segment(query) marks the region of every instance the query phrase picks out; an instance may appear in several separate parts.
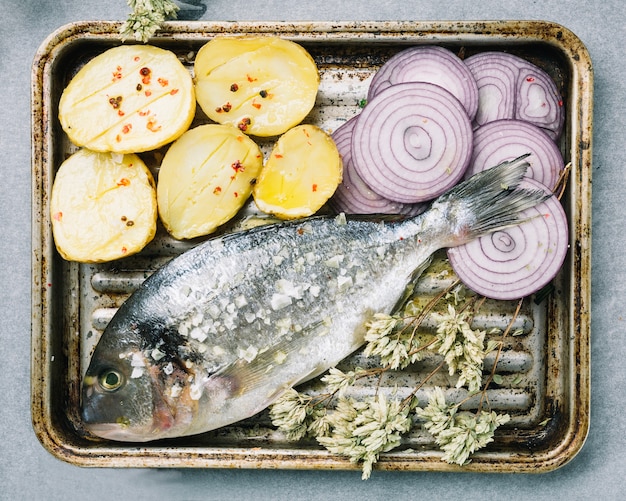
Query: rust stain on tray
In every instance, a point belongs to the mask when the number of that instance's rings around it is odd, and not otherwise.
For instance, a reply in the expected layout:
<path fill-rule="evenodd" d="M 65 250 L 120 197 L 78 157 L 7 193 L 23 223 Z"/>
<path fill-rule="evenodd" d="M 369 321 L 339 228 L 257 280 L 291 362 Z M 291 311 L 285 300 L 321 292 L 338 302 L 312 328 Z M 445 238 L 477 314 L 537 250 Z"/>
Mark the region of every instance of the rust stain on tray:
<path fill-rule="evenodd" d="M 571 460 L 584 444 L 589 425 L 589 393 L 592 94 L 593 74 L 590 58 L 582 42 L 566 28 L 552 23 L 536 21 L 440 22 L 240 23 L 171 22 L 150 42 L 176 52 L 182 62 L 191 67 L 194 52 L 215 35 L 272 34 L 295 40 L 310 50 L 323 75 L 318 102 L 308 119 L 331 131 L 356 112 L 374 71 L 393 54 L 413 44 L 440 44 L 467 56 L 482 50 L 503 50 L 518 54 L 541 66 L 555 79 L 565 97 L 566 127 L 559 144 L 566 161 L 573 163 L 569 187 L 563 201 L 570 220 L 571 248 L 563 269 L 554 282 L 555 292 L 539 306 L 528 300 L 524 311 L 524 335 L 509 342 L 505 355 L 497 366 L 507 382 L 488 392 L 493 406 L 511 413 L 512 422 L 496 433 L 494 444 L 474 456 L 473 462 L 463 468 L 442 462 L 440 453 L 429 435 L 420 431 L 408 435 L 402 447 L 382 456 L 375 468 L 393 470 L 511 472 L 537 472 L 553 470 Z M 49 196 L 54 174 L 62 161 L 75 149 L 64 136 L 56 118 L 59 95 L 73 74 L 92 56 L 120 42 L 117 22 L 80 22 L 61 27 L 42 44 L 32 66 L 33 268 L 31 409 L 34 429 L 43 446 L 60 459 L 81 466 L 108 467 L 172 467 L 353 469 L 358 467 L 311 442 L 290 443 L 270 426 L 266 412 L 245 422 L 199 436 L 134 446 L 89 439 L 82 431 L 79 414 L 80 379 L 92 349 L 115 309 L 154 269 L 189 247 L 189 243 L 175 241 L 162 232 L 140 255 L 104 265 L 81 265 L 61 260 L 53 247 L 49 214 Z M 399 373 L 389 385 L 412 385 L 429 364 L 425 367 Z M 491 304 L 484 322 L 511 317 L 505 303 Z M 444 287 L 432 276 L 423 291 Z M 344 363 L 359 362 L 358 353 Z"/>

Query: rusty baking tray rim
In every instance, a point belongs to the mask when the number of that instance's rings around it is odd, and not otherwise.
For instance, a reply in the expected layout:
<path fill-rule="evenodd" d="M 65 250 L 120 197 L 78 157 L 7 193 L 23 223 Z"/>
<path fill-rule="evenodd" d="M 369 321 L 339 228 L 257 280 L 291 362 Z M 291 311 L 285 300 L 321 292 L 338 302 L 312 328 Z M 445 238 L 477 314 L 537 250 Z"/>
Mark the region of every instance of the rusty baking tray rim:
<path fill-rule="evenodd" d="M 570 137 L 574 203 L 571 216 L 576 229 L 571 250 L 571 281 L 577 289 L 569 315 L 570 360 L 573 365 L 565 376 L 572 386 L 571 395 L 573 401 L 568 419 L 572 425 L 555 447 L 547 451 L 508 454 L 495 452 L 480 453 L 468 466 L 460 467 L 442 462 L 437 452 L 413 450 L 392 452 L 382 455 L 375 468 L 393 470 L 503 472 L 548 472 L 568 463 L 582 448 L 589 430 L 590 382 L 591 148 L 593 71 L 589 55 L 583 43 L 568 29 L 555 23 L 539 21 L 426 21 L 336 22 L 191 22 L 173 21 L 167 23 L 151 42 L 158 44 L 170 40 L 199 40 L 221 34 L 271 33 L 303 39 L 363 42 L 369 40 L 409 43 L 479 43 L 488 41 L 548 44 L 561 52 L 572 68 L 571 101 L 576 110 L 571 114 Z M 50 107 L 45 90 L 50 81 L 50 68 L 61 46 L 80 39 L 118 42 L 120 22 L 85 21 L 64 25 L 48 36 L 37 51 L 32 68 L 32 122 L 33 216 L 31 366 L 31 411 L 34 430 L 43 447 L 58 458 L 80 466 L 147 467 L 285 468 L 298 469 L 354 469 L 359 467 L 322 449 L 219 447 L 131 447 L 121 452 L 119 447 L 99 444 L 94 448 L 67 438 L 72 432 L 54 419 L 51 407 L 51 374 L 55 361 L 49 327 L 54 313 L 50 282 L 54 246 L 51 241 L 48 216 L 44 213 L 48 165 L 52 148 Z"/>

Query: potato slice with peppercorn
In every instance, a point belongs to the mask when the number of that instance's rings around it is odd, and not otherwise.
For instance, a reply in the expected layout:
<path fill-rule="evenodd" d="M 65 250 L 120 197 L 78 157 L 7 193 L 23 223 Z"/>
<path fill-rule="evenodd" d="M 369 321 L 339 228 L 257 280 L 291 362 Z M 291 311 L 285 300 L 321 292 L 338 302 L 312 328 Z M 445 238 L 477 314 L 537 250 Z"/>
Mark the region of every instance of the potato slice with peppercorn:
<path fill-rule="evenodd" d="M 256 204 L 261 211 L 274 215 L 282 219 L 291 219 L 309 216 L 317 212 L 334 193 L 342 178 L 342 160 L 335 144 L 331 137 L 319 127 L 311 125 L 300 125 L 291 129 L 278 139 L 253 189 L 253 196 Z"/>
<path fill-rule="evenodd" d="M 90 148 L 95 151 L 109 151 L 121 153 L 130 153 L 152 150 L 173 141 L 189 128 L 195 114 L 196 102 L 191 74 L 171 51 L 147 45 L 126 45 L 110 49 L 90 60 L 72 79 L 62 94 L 59 105 L 59 118 L 63 129 L 74 144 Z"/>
<path fill-rule="evenodd" d="M 177 239 L 188 239 L 209 234 L 233 217 L 244 204 L 251 194 L 252 187 L 263 165 L 263 154 L 255 142 L 236 128 L 229 125 L 207 124 L 189 130 L 170 146 L 163 160 L 158 177 L 157 198 L 160 217 L 167 230 Z"/>
<path fill-rule="evenodd" d="M 64 161 L 57 172 L 52 189 L 50 205 L 53 235 L 57 249 L 64 259 L 82 262 L 105 262 L 128 256 L 140 251 L 151 241 L 156 232 L 157 212 L 155 184 L 152 175 L 144 163 L 136 154 L 125 155 L 97 152 L 82 148 Z"/>
<path fill-rule="evenodd" d="M 315 102 L 320 80 L 318 69 L 310 54 L 300 45 L 288 40 L 270 36 L 239 38 L 217 37 L 206 44 L 198 51 L 194 68 L 197 101 L 204 112 L 214 121 L 224 124 L 232 124 L 248 134 L 259 136 L 279 135 L 301 122 L 311 110 Z"/>

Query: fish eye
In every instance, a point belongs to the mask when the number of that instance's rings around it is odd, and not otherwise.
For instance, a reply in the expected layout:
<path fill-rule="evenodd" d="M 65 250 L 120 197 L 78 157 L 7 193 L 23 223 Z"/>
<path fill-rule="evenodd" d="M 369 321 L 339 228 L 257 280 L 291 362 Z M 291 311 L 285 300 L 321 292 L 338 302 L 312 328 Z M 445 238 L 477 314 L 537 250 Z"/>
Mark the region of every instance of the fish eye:
<path fill-rule="evenodd" d="M 99 383 L 102 388 L 107 391 L 114 391 L 118 389 L 122 386 L 123 382 L 123 378 L 121 374 L 117 371 L 112 369 L 107 369 L 100 374 L 99 379 Z"/>

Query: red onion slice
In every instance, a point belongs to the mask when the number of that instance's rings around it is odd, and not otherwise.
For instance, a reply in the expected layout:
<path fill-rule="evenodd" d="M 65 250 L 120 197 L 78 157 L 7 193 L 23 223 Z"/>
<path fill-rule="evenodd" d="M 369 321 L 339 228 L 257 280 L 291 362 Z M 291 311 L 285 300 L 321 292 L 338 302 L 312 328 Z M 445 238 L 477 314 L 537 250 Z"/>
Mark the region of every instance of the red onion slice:
<path fill-rule="evenodd" d="M 478 89 L 474 77 L 462 60 L 455 54 L 449 50 L 438 46 L 416 46 L 403 50 L 388 60 L 377 72 L 373 78 L 368 91 L 368 101 L 385 88 L 399 83 L 412 82 L 426 82 L 438 85 L 446 89 L 458 99 L 464 107 L 470 119 L 474 117 L 478 108 Z"/>
<path fill-rule="evenodd" d="M 513 118 L 527 121 L 545 129 L 548 134 L 553 140 L 559 138 L 565 121 L 562 98 L 554 81 L 544 70 L 522 58 L 508 53 L 487 51 L 466 58 L 465 63 L 475 79 L 478 87 L 479 99 L 478 110 L 474 119 L 476 128 L 491 121 L 506 118 Z"/>
<path fill-rule="evenodd" d="M 519 71 L 517 67 L 507 64 L 498 57 L 483 57 L 481 53 L 467 59 L 465 63 L 474 76 L 478 88 L 479 102 L 477 112 L 474 118 L 474 126 L 478 127 L 486 123 L 505 118 L 514 118 L 515 114 L 516 82 Z"/>
<path fill-rule="evenodd" d="M 455 97 L 443 88 L 430 83 L 413 82 L 393 85 L 377 94 L 363 109 L 354 127 L 352 142 L 352 161 L 357 172 L 366 184 L 378 194 L 391 200 L 406 203 L 424 202 L 435 198 L 449 189 L 461 178 L 470 161 L 472 149 L 472 132 L 471 123 L 463 107 Z"/>
<path fill-rule="evenodd" d="M 484 236 L 458 247 L 450 248 L 447 252 L 452 268 L 464 284 L 477 293 L 493 299 L 512 300 L 528 296 L 541 289 L 555 277 L 563 264 L 568 248 L 568 225 L 566 215 L 558 199 L 553 196 L 540 204 L 523 212 L 520 217 L 529 219 L 519 225 Z M 543 189 L 548 191 L 546 187 L 531 179 L 524 179 L 518 187 L 528 189 Z"/>
<path fill-rule="evenodd" d="M 543 129 L 521 120 L 508 120 L 504 119 L 488 123 L 477 129 L 474 133 L 474 137 L 472 159 L 464 177 L 468 177 L 483 170 L 528 153 L 531 153 L 526 160 L 530 165 L 527 176 L 550 188 L 554 187 L 564 166 L 564 160 L 557 146 Z"/>
<path fill-rule="evenodd" d="M 401 214 L 409 216 L 417 215 L 425 210 L 427 204 L 405 204 L 389 200 L 372 191 L 357 173 L 352 160 L 351 143 L 353 130 L 358 116 L 354 116 L 333 132 L 332 137 L 336 144 L 343 161 L 343 179 L 329 202 L 329 207 L 337 213 L 356 214 Z"/>
<path fill-rule="evenodd" d="M 563 102 L 554 82 L 549 75 L 539 68 L 527 62 L 527 65 L 521 68 L 516 97 L 516 118 L 530 122 L 544 129 L 555 140 L 560 136 L 564 122 Z"/>

